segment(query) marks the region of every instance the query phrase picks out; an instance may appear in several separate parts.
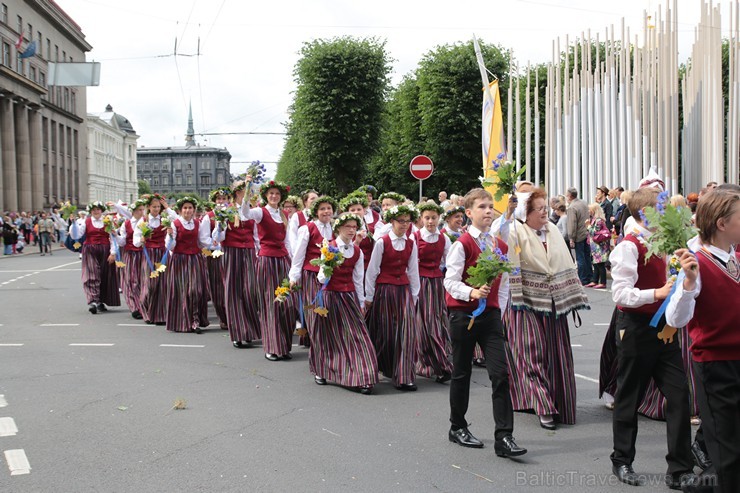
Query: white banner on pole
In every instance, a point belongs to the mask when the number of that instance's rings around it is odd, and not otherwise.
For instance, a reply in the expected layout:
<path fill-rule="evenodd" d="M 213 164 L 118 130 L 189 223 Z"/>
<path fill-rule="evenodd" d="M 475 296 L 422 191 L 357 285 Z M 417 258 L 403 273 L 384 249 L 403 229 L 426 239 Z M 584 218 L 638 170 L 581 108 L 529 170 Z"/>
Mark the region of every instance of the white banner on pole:
<path fill-rule="evenodd" d="M 48 62 L 48 83 L 52 86 L 99 86 L 101 64 L 98 62 L 91 62 L 85 63 L 81 62 L 65 63 L 60 63 Z"/>

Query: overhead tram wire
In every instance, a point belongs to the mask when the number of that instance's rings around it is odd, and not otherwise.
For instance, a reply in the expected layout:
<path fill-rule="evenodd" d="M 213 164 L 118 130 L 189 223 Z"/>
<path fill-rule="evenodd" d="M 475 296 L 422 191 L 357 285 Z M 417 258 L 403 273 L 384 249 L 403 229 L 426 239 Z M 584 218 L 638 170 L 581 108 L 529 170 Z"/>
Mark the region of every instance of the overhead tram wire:
<path fill-rule="evenodd" d="M 196 133 L 196 135 L 204 136 L 227 135 L 290 135 L 286 132 L 264 132 L 250 131 L 248 132 L 210 132 Z"/>

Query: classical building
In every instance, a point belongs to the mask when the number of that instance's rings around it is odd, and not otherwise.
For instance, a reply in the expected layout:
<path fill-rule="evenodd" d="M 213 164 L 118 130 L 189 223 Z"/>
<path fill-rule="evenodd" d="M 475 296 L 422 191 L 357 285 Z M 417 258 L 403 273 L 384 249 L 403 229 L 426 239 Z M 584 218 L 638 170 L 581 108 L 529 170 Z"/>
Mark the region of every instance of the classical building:
<path fill-rule="evenodd" d="M 107 105 L 103 113 L 88 113 L 87 117 L 88 137 L 88 174 L 87 181 L 89 201 L 115 201 L 120 199 L 128 203 L 133 202 L 138 196 L 136 142 L 139 137 L 136 133 L 128 119 L 122 115 L 115 113 L 111 105 Z"/>
<path fill-rule="evenodd" d="M 86 111 L 86 87 L 54 87 L 48 79 L 48 62 L 85 62 L 85 53 L 92 49 L 79 26 L 52 0 L 2 0 L 0 8 L 0 158 L 2 165 L 0 176 L 0 206 L 7 211 L 38 210 L 51 204 L 69 200 L 78 205 L 88 202 L 86 150 L 87 146 Z"/>
<path fill-rule="evenodd" d="M 231 155 L 227 149 L 199 145 L 195 142 L 191 109 L 189 116 L 185 146 L 161 147 L 140 147 L 137 151 L 137 168 L 138 178 L 148 181 L 152 190 L 159 193 L 194 192 L 206 199 L 210 191 L 214 188 L 231 184 L 230 163 Z"/>

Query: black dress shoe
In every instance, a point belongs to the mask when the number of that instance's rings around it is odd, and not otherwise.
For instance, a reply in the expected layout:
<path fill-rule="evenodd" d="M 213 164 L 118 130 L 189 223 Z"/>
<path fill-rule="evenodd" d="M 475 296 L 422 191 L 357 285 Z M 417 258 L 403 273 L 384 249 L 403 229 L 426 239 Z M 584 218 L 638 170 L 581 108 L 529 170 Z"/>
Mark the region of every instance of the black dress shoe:
<path fill-rule="evenodd" d="M 471 434 L 467 428 L 460 428 L 456 430 L 449 429 L 448 438 L 450 442 L 456 443 L 464 447 L 477 448 L 483 448 L 484 444 L 479 440 Z"/>
<path fill-rule="evenodd" d="M 154 325 L 154 322 L 150 320 L 145 320 L 145 323 L 149 325 Z"/>
<path fill-rule="evenodd" d="M 449 373 L 445 373 L 445 374 L 438 376 L 435 378 L 435 382 L 442 384 L 443 384 L 451 380 L 451 374 Z"/>
<path fill-rule="evenodd" d="M 228 328 L 227 324 L 223 323 L 220 323 L 220 326 L 221 330 L 228 330 Z"/>
<path fill-rule="evenodd" d="M 681 483 L 681 490 L 685 493 L 713 493 L 714 489 L 714 485 L 718 485 L 718 480 L 714 472 L 706 471 L 699 475 L 693 475 L 693 477 L 687 478 Z"/>
<path fill-rule="evenodd" d="M 686 472 L 678 474 L 666 474 L 665 478 L 665 482 L 669 489 L 676 490 L 683 490 L 684 486 L 693 485 L 697 482 L 697 475 L 692 472 Z"/>
<path fill-rule="evenodd" d="M 232 343 L 235 348 L 242 348 L 244 347 L 243 344 L 239 341 L 233 341 Z"/>
<path fill-rule="evenodd" d="M 417 386 L 413 383 L 408 383 L 410 384 L 400 384 L 397 388 L 398 390 L 405 391 L 415 391 L 417 390 Z"/>
<path fill-rule="evenodd" d="M 89 307 L 88 309 L 91 314 L 97 314 L 98 310 L 97 311 L 97 306 L 95 303 L 91 303 L 87 306 Z"/>
<path fill-rule="evenodd" d="M 551 418 L 550 420 L 545 420 L 544 421 L 542 417 L 539 417 L 540 425 L 544 429 L 552 431 L 552 430 L 556 430 L 557 428 L 555 421 Z"/>
<path fill-rule="evenodd" d="M 639 486 L 642 484 L 639 477 L 633 469 L 631 465 L 613 465 L 612 468 L 613 473 L 617 478 L 618 480 L 626 484 L 634 486 Z"/>
<path fill-rule="evenodd" d="M 707 470 L 712 466 L 712 462 L 710 458 L 697 441 L 694 441 L 691 446 L 691 451 L 696 465 L 703 470 Z"/>
<path fill-rule="evenodd" d="M 507 436 L 502 439 L 495 442 L 494 447 L 495 452 L 497 456 L 502 457 L 515 457 L 523 455 L 527 453 L 527 450 L 518 446 L 515 442 L 512 436 Z"/>
<path fill-rule="evenodd" d="M 289 353 L 288 353 L 284 355 L 283 354 L 282 359 L 287 360 L 292 360 L 292 355 Z"/>
<path fill-rule="evenodd" d="M 326 379 L 318 376 L 315 376 L 314 379 L 316 384 L 321 385 L 325 385 L 327 384 Z"/>
<path fill-rule="evenodd" d="M 363 387 L 359 387 L 359 392 L 364 395 L 368 395 L 372 394 L 372 386 L 361 386 Z"/>
<path fill-rule="evenodd" d="M 140 312 L 139 311 L 135 311 L 133 312 L 132 313 L 132 318 L 139 320 L 143 318 Z"/>
<path fill-rule="evenodd" d="M 98 303 L 97 306 L 98 311 L 103 312 L 107 312 L 108 310 L 104 303 Z"/>
<path fill-rule="evenodd" d="M 478 367 L 485 367 L 485 359 L 483 358 L 475 358 L 473 361 L 473 365 L 477 366 Z"/>
<path fill-rule="evenodd" d="M 270 361 L 277 361 L 281 358 L 280 357 L 273 353 L 265 353 L 265 358 Z"/>
<path fill-rule="evenodd" d="M 165 326 L 166 324 L 166 322 L 162 321 L 160 322 L 155 322 L 155 325 L 158 326 Z"/>
<path fill-rule="evenodd" d="M 195 333 L 198 334 L 202 334 L 202 331 L 200 327 L 195 327 L 194 330 Z"/>
<path fill-rule="evenodd" d="M 245 340 L 247 341 L 242 341 L 242 347 L 247 348 L 252 348 L 253 346 L 252 341 L 250 340 Z"/>

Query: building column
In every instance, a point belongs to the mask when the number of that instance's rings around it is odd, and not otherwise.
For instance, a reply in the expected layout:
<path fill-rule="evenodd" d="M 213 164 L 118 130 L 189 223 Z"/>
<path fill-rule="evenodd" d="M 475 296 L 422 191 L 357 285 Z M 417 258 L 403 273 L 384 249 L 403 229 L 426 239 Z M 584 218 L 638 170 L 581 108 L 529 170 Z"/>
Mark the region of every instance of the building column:
<path fill-rule="evenodd" d="M 33 210 L 42 210 L 45 206 L 44 202 L 42 144 L 41 112 L 40 108 L 32 108 L 29 112 L 30 153 L 31 169 L 32 201 L 32 206 Z"/>
<path fill-rule="evenodd" d="M 32 211 L 31 184 L 31 171 L 30 148 L 29 134 L 28 107 L 24 104 L 20 103 L 15 106 L 15 131 L 16 154 L 18 185 L 18 200 L 20 211 Z"/>
<path fill-rule="evenodd" d="M 3 196 L 3 208 L 7 211 L 18 211 L 17 180 L 15 146 L 14 111 L 14 101 L 5 97 L 2 101 L 1 117 L 2 125 L 2 135 L 0 136 L 2 143 L 2 150 Z"/>

